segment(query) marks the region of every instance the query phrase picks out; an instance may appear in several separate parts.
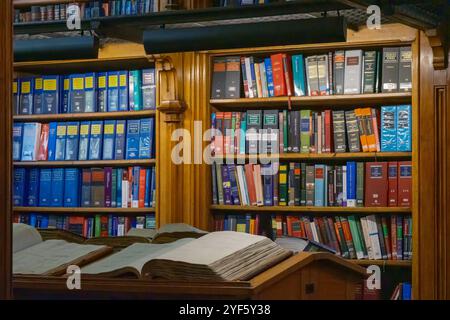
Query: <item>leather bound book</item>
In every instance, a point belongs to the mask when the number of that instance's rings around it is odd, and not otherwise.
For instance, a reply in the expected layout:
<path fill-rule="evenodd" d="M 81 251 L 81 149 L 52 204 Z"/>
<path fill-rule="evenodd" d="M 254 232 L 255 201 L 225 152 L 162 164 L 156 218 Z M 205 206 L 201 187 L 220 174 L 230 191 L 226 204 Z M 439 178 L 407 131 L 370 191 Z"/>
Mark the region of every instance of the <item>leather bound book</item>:
<path fill-rule="evenodd" d="M 411 191 L 412 187 L 412 165 L 411 161 L 399 161 L 398 164 L 398 206 L 405 207 L 412 207 L 412 195 Z"/>
<path fill-rule="evenodd" d="M 387 191 L 388 181 L 387 176 L 388 162 L 366 162 L 365 183 L 365 207 L 387 207 Z"/>

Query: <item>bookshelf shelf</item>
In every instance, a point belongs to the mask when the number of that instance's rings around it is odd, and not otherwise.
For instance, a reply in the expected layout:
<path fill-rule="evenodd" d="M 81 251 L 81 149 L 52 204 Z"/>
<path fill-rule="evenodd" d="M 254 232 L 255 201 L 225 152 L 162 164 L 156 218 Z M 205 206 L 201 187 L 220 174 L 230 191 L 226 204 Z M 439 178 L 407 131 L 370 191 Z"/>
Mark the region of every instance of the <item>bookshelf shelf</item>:
<path fill-rule="evenodd" d="M 412 95 L 410 91 L 405 93 L 383 93 L 367 94 L 345 95 L 312 96 L 290 97 L 253 98 L 225 99 L 211 99 L 210 104 L 215 107 L 222 108 L 239 108 L 254 107 L 256 108 L 271 107 L 279 108 L 288 106 L 290 100 L 291 106 L 302 107 L 313 106 L 322 107 L 329 106 L 327 107 L 357 106 L 387 104 L 394 104 L 411 103 Z"/>
<path fill-rule="evenodd" d="M 381 266 L 403 267 L 411 267 L 412 265 L 412 261 L 410 260 L 370 260 L 364 259 L 360 260 L 350 259 L 349 261 L 362 266 L 376 265 Z"/>
<path fill-rule="evenodd" d="M 259 213 L 263 212 L 274 213 L 281 212 L 326 213 L 340 213 L 344 214 L 353 213 L 362 213 L 364 214 L 371 213 L 407 214 L 411 213 L 411 208 L 403 207 L 324 207 L 302 206 L 260 206 L 262 207 L 253 206 L 220 205 L 211 205 L 210 210 L 218 212 L 222 211 L 245 212 L 255 212 Z"/>
<path fill-rule="evenodd" d="M 71 121 L 94 120 L 119 119 L 136 119 L 148 117 L 155 117 L 156 111 L 154 110 L 145 110 L 141 111 L 134 111 L 112 112 L 104 112 L 82 113 L 60 114 L 49 114 L 27 115 L 16 115 L 12 117 L 15 122 L 40 122 L 63 121 Z"/>
<path fill-rule="evenodd" d="M 127 214 L 134 215 L 138 213 L 155 213 L 155 208 L 121 208 L 99 207 L 14 207 L 13 212 L 26 213 L 44 212 L 49 213 L 72 213 L 76 214 L 89 213 L 114 213 Z"/>
<path fill-rule="evenodd" d="M 13 3 L 14 8 L 20 8 L 27 7 L 35 5 L 44 5 L 58 3 L 72 3 L 75 1 L 71 0 L 56 0 L 58 1 L 52 0 L 14 0 Z M 77 0 L 77 2 L 87 2 L 90 0 Z"/>
<path fill-rule="evenodd" d="M 344 160 L 349 159 L 405 159 L 413 157 L 411 152 L 360 152 L 358 153 L 324 153 L 320 154 L 292 153 L 287 153 L 275 155 L 233 155 L 216 157 L 216 159 L 224 159 L 222 160 L 231 159 L 243 160 L 272 159 L 279 159 L 280 161 L 287 160 L 304 160 L 308 159 L 315 160 L 329 160 L 340 159 Z"/>
<path fill-rule="evenodd" d="M 99 160 L 77 161 L 22 161 L 14 162 L 14 167 L 106 167 L 118 167 L 141 166 L 151 166 L 155 165 L 156 161 L 155 159 L 140 159 L 138 160 Z"/>

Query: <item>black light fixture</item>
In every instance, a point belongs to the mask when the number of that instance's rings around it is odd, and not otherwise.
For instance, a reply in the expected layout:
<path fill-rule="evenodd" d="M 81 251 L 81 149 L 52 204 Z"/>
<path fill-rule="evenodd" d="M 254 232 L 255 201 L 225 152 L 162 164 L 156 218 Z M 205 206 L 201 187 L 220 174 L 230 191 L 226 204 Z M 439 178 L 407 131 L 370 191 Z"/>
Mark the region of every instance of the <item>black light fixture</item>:
<path fill-rule="evenodd" d="M 147 53 L 150 54 L 180 52 L 204 50 L 223 49 L 298 44 L 333 42 L 346 42 L 347 28 L 344 17 L 325 17 L 323 18 L 315 18 L 270 22 L 222 25 L 202 27 L 147 30 L 143 32 L 143 42 Z"/>
<path fill-rule="evenodd" d="M 65 37 L 41 39 L 14 40 L 14 59 L 16 62 L 25 61 L 62 60 L 73 59 L 89 59 L 98 57 L 99 45 L 99 41 L 97 37 L 93 36 L 79 36 L 75 37 Z"/>

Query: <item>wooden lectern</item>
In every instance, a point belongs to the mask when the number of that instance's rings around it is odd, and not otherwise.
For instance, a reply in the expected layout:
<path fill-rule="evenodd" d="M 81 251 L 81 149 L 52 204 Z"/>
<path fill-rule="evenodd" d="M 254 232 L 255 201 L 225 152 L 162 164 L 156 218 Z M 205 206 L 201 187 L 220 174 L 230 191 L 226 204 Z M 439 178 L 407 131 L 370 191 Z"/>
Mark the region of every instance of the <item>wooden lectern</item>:
<path fill-rule="evenodd" d="M 65 298 L 86 299 L 90 298 L 103 299 L 264 299 L 268 300 L 281 299 L 356 299 L 357 288 L 361 285 L 366 276 L 366 272 L 364 268 L 329 253 L 312 253 L 302 252 L 287 259 L 247 281 L 225 282 L 180 282 L 160 280 L 147 281 L 132 279 L 115 279 L 109 278 L 85 279 L 81 278 L 81 290 L 67 290 L 66 279 L 62 277 L 20 276 L 14 277 L 13 282 L 14 297 L 18 299 L 26 299 L 33 298 L 40 299 Z"/>

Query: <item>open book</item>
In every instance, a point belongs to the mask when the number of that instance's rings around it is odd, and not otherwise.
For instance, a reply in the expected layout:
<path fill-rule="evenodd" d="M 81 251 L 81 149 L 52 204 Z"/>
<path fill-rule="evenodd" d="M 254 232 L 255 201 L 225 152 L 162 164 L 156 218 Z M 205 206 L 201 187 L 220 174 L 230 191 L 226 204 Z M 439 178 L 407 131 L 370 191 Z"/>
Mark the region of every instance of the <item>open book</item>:
<path fill-rule="evenodd" d="M 167 243 L 175 241 L 179 239 L 186 238 L 198 238 L 208 233 L 208 232 L 194 227 L 190 225 L 183 223 L 173 223 L 171 224 L 167 224 L 163 226 L 157 230 L 151 229 L 143 229 L 133 228 L 128 231 L 127 236 L 138 236 L 147 238 L 152 239 L 152 243 Z"/>
<path fill-rule="evenodd" d="M 208 233 L 197 239 L 189 238 L 181 239 L 174 242 L 162 244 L 146 244 L 142 243 L 134 244 L 123 250 L 86 266 L 81 271 L 83 276 L 103 276 L 108 277 L 132 275 L 136 277 L 145 279 L 160 278 L 174 280 L 183 280 L 226 281 L 247 280 L 290 256 L 292 252 L 281 247 L 268 238 L 249 234 L 229 231 Z"/>
<path fill-rule="evenodd" d="M 25 224 L 15 223 L 13 226 L 13 274 L 56 275 L 63 275 L 66 271 L 68 265 L 75 265 L 82 266 L 92 261 L 99 259 L 112 251 L 110 247 L 104 246 L 70 243 L 64 240 L 49 240 L 43 241 L 38 231 L 34 228 Z"/>

